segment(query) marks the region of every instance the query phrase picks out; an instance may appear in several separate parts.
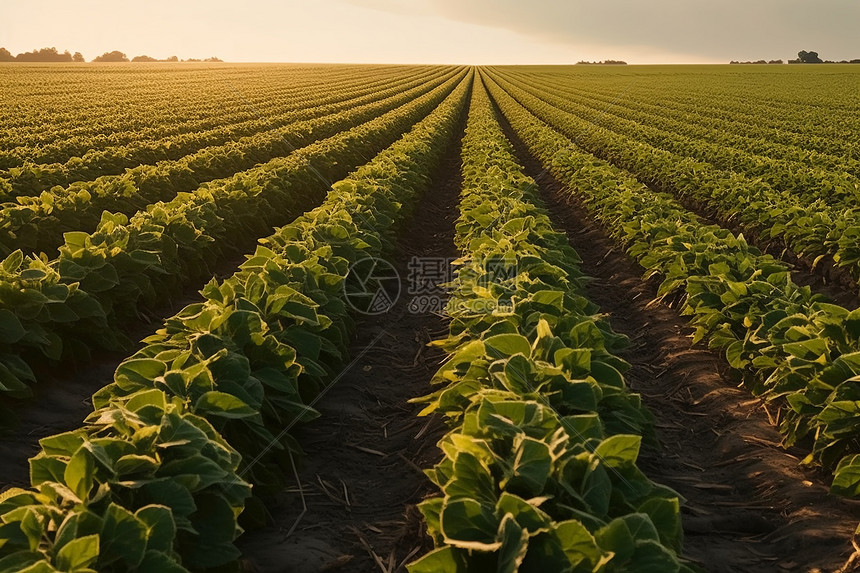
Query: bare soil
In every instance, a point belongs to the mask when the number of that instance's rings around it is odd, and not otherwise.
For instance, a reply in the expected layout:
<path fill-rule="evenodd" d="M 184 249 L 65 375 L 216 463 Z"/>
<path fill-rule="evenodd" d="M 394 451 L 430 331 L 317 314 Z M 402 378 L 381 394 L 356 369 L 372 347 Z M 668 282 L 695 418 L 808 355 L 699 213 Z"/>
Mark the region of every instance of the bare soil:
<path fill-rule="evenodd" d="M 432 392 L 429 382 L 443 358 L 443 352 L 427 347 L 428 341 L 445 336 L 448 328 L 441 314 L 409 310 L 408 262 L 412 257 L 451 258 L 458 256 L 452 241 L 461 185 L 459 143 L 449 150 L 429 189 L 399 234 L 398 252 L 388 258 L 401 276 L 404 289 L 394 307 L 385 314 L 359 319 L 350 355 L 356 357 L 318 404 L 322 417 L 296 431 L 296 438 L 307 454 L 298 465 L 298 485 L 282 493 L 279 505 L 270 508 L 271 527 L 246 533 L 239 541 L 246 570 L 260 573 L 344 571 L 405 571 L 405 565 L 433 548 L 416 505 L 436 489 L 420 469 L 432 467 L 442 456 L 436 445 L 446 429 L 439 417 L 417 417 L 421 404 L 408 404 L 408 400 Z"/>

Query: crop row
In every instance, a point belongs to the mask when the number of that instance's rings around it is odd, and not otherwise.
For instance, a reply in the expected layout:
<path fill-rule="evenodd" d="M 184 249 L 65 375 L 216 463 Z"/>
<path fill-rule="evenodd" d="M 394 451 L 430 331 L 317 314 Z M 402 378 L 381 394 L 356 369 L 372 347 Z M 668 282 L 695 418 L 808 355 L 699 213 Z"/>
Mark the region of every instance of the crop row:
<path fill-rule="evenodd" d="M 662 276 L 659 295 L 684 294 L 683 310 L 695 328 L 694 341 L 707 340 L 711 347 L 723 350 L 729 363 L 742 372 L 751 391 L 782 409 L 780 429 L 789 445 L 806 439 L 813 447 L 805 463 L 819 463 L 835 472 L 833 492 L 854 498 L 860 495 L 860 386 L 860 311 L 848 311 L 793 283 L 787 266 L 719 226 L 705 224 L 668 194 L 653 192 L 629 174 L 579 149 L 577 144 L 530 113 L 497 84 L 491 84 L 491 93 L 510 123 L 529 148 L 577 196 L 606 229 L 646 270 L 646 276 Z"/>
<path fill-rule="evenodd" d="M 59 163 L 47 163 L 45 155 L 49 150 L 24 148 L 15 151 L 19 158 L 18 165 L 0 174 L 0 190 L 9 184 L 5 200 L 22 195 L 35 195 L 46 189 L 59 185 L 64 187 L 76 181 L 88 181 L 100 176 L 121 174 L 127 169 L 160 161 L 175 161 L 206 148 L 221 146 L 244 137 L 256 136 L 298 122 L 336 113 L 379 100 L 428 82 L 443 74 L 442 69 L 416 76 L 384 81 L 347 82 L 343 85 L 325 86 L 325 92 L 309 90 L 285 99 L 276 110 L 262 112 L 247 102 L 237 109 L 225 112 L 223 120 L 229 123 L 207 130 L 186 131 L 179 134 L 156 139 L 140 140 L 123 145 L 89 149 L 84 153 Z M 237 111 L 244 115 L 243 108 L 249 107 L 257 116 L 244 121 L 235 121 L 233 114 Z M 0 153 L 0 166 L 4 160 Z"/>
<path fill-rule="evenodd" d="M 845 268 L 856 280 L 860 280 L 860 249 L 856 240 L 860 233 L 860 213 L 853 207 L 831 207 L 822 199 L 809 200 L 794 193 L 777 190 L 762 181 L 749 179 L 742 174 L 718 169 L 707 163 L 680 156 L 631 139 L 585 121 L 501 80 L 500 84 L 532 113 L 557 128 L 576 141 L 578 146 L 633 173 L 640 179 L 667 191 L 696 200 L 716 209 L 724 219 L 736 221 L 759 236 L 764 241 L 781 241 L 797 255 L 806 258 L 814 264 L 828 256 L 838 266 Z"/>
<path fill-rule="evenodd" d="M 18 66 L 0 71 L 7 89 L 0 96 L 0 122 L 7 128 L 0 136 L 0 149 L 7 150 L 23 145 L 34 145 L 53 150 L 58 154 L 52 161 L 84 154 L 88 149 L 111 145 L 122 145 L 141 139 L 158 139 L 185 132 L 205 130 L 224 124 L 224 112 L 239 106 L 235 119 L 252 119 L 256 114 L 244 104 L 249 103 L 263 113 L 275 113 L 290 97 L 310 90 L 319 91 L 329 85 L 341 85 L 359 75 L 351 67 L 297 66 L 259 68 L 255 70 L 240 66 L 202 69 L 161 67 L 127 74 L 118 70 L 82 68 L 76 74 L 59 68 L 49 76 L 44 75 L 44 68 L 29 69 Z M 365 77 L 392 77 L 408 75 L 411 69 L 390 67 L 379 69 L 364 69 Z"/>
<path fill-rule="evenodd" d="M 537 204 L 534 181 L 522 173 L 495 117 L 484 88 L 475 89 L 463 146 L 463 189 L 455 240 L 463 255 L 449 303 L 450 337 L 438 342 L 450 355 L 432 381 L 443 387 L 422 401 L 430 402 L 423 414 L 442 413 L 454 427 L 439 443 L 445 458 L 427 473 L 443 494 L 419 504 L 437 548 L 408 568 L 413 573 L 472 571 L 690 571 L 678 558 L 682 536 L 678 494 L 650 482 L 635 465 L 643 433 L 649 430 L 649 417 L 638 396 L 627 391 L 621 372 L 629 366 L 612 353 L 627 340 L 612 332 L 593 304 L 581 296 L 582 277 L 577 266 L 580 261 L 563 234 L 554 231 L 546 213 Z"/>
<path fill-rule="evenodd" d="M 770 142 L 758 141 L 758 150 L 750 150 L 747 139 L 727 131 L 715 131 L 697 128 L 690 122 L 657 118 L 652 114 L 637 112 L 617 105 L 605 108 L 570 99 L 564 91 L 543 85 L 535 86 L 517 85 L 551 105 L 572 114 L 592 124 L 597 124 L 614 134 L 673 154 L 676 161 L 689 158 L 727 173 L 735 172 L 751 183 L 760 180 L 778 191 L 788 192 L 800 200 L 810 202 L 818 200 L 837 206 L 854 203 L 860 191 L 860 181 L 848 171 L 860 174 L 860 162 L 844 159 L 840 161 L 827 161 L 822 155 L 811 155 L 808 151 L 776 146 Z"/>
<path fill-rule="evenodd" d="M 713 130 L 715 134 L 722 132 L 746 136 L 751 143 L 759 141 L 816 152 L 825 156 L 824 161 L 836 159 L 860 159 L 860 147 L 857 142 L 845 137 L 848 132 L 844 123 L 845 114 L 840 114 L 839 129 L 824 129 L 809 116 L 809 107 L 791 120 L 786 118 L 785 109 L 776 107 L 763 94 L 759 97 L 752 97 L 748 94 L 735 103 L 710 91 L 708 95 L 691 93 L 688 75 L 683 80 L 687 84 L 671 86 L 665 82 L 637 83 L 635 89 L 625 92 L 623 86 L 599 84 L 583 86 L 579 78 L 561 76 L 557 73 L 538 76 L 502 69 L 506 76 L 520 78 L 529 84 L 552 85 L 565 89 L 568 98 L 600 105 L 601 109 L 610 111 L 616 106 L 629 107 L 650 112 L 662 117 L 682 119 L 686 124 L 700 126 Z M 754 76 L 746 78 L 752 81 L 759 79 Z M 833 109 L 826 110 L 832 116 Z"/>
<path fill-rule="evenodd" d="M 224 566 L 239 557 L 233 541 L 242 531 L 236 520 L 250 502 L 251 485 L 264 486 L 277 483 L 292 464 L 297 445 L 281 430 L 317 415 L 311 406 L 344 359 L 350 322 L 342 284 L 351 264 L 365 256 L 378 256 L 389 246 L 395 225 L 428 182 L 429 174 L 453 136 L 471 81 L 464 81 L 429 116 L 353 176 L 336 184 L 323 205 L 276 232 L 231 278 L 219 284 L 213 280 L 203 291 L 205 302 L 192 304 L 166 321 L 166 327 L 147 340 L 147 346 L 118 367 L 114 382 L 93 396 L 95 409 L 81 429 L 41 440 L 42 452 L 31 460 L 32 490 L 11 489 L 0 496 L 0 572 L 93 571 L 178 572 Z"/>
<path fill-rule="evenodd" d="M 89 182 L 78 182 L 64 189 L 59 187 L 32 197 L 17 197 L 17 203 L 4 203 L 0 212 L 0 248 L 7 253 L 17 249 L 27 252 L 53 252 L 61 242 L 64 233 L 70 231 L 89 231 L 98 224 L 103 210 L 130 215 L 157 201 L 168 201 L 181 192 L 190 191 L 207 182 L 211 185 L 219 185 L 213 179 L 230 175 L 288 155 L 297 148 L 373 119 L 428 92 L 463 72 L 452 71 L 427 83 L 421 83 L 406 90 L 395 89 L 384 93 L 382 99 L 315 119 L 299 122 L 217 147 L 205 148 L 180 160 L 136 167 L 119 176 L 105 176 Z"/>
<path fill-rule="evenodd" d="M 105 213 L 97 230 L 91 234 L 69 231 L 56 259 L 24 257 L 19 249 L 5 258 L 0 275 L 0 393 L 27 395 L 34 376 L 27 364 L 50 360 L 84 360 L 91 348 L 115 348 L 122 345 L 122 326 L 143 306 L 151 308 L 164 303 L 192 282 L 211 276 L 214 265 L 233 250 L 321 201 L 331 182 L 346 176 L 352 169 L 397 139 L 402 133 L 432 111 L 462 80 L 466 71 L 407 104 L 352 129 L 302 149 L 286 157 L 200 188 L 193 194 L 181 194 L 168 203 L 156 203 L 130 219 L 120 214 Z"/>
<path fill-rule="evenodd" d="M 166 114 L 162 117 L 147 117 L 147 107 L 158 103 L 164 96 L 155 91 L 163 86 L 156 75 L 143 74 L 138 81 L 139 87 L 126 97 L 122 108 L 116 103 L 99 111 L 95 106 L 79 106 L 78 115 L 80 121 L 91 121 L 94 125 L 72 125 L 62 120 L 48 122 L 41 118 L 29 127 L 10 128 L 0 139 L 0 164 L 5 168 L 18 165 L 28 159 L 37 163 L 63 163 L 72 157 L 81 156 L 91 150 L 125 146 L 134 142 L 151 141 L 175 137 L 186 133 L 203 132 L 224 126 L 225 111 L 232 122 L 241 123 L 255 118 L 254 107 L 269 115 L 286 105 L 294 98 L 304 98 L 321 87 L 317 79 L 297 76 L 291 84 L 273 84 L 270 89 L 246 90 L 247 106 L 224 106 L 224 102 L 207 99 L 205 91 L 197 84 L 182 84 L 187 94 L 178 105 L 177 114 Z M 64 103 L 73 104 L 84 94 L 76 93 L 86 89 L 67 80 L 66 89 L 73 92 L 62 96 L 51 92 L 45 99 L 59 112 Z M 103 125 L 104 121 L 115 122 L 110 113 L 123 113 L 130 122 L 125 129 L 115 125 Z M 360 84 L 345 77 L 331 83 L 341 89 Z M 218 106 L 222 109 L 220 117 L 215 111 Z M 214 85 L 216 95 L 222 87 Z M 112 86 L 98 86 L 106 90 Z M 59 137 L 65 131 L 67 138 Z"/>
<path fill-rule="evenodd" d="M 693 68 L 690 73 L 679 73 L 679 69 L 665 68 L 652 75 L 656 81 L 637 82 L 637 91 L 642 90 L 644 99 L 658 99 L 681 105 L 684 110 L 736 113 L 751 123 L 761 122 L 785 131 L 817 134 L 824 137 L 843 139 L 860 125 L 857 113 L 860 108 L 856 95 L 856 73 L 851 68 L 829 68 L 803 70 L 784 68 L 775 72 L 759 69 L 752 73 L 734 73 L 718 68 Z M 603 83 L 595 77 L 597 85 Z M 628 74 L 624 81 L 632 79 Z"/>
<path fill-rule="evenodd" d="M 857 176 L 860 172 L 860 160 L 837 154 L 826 154 L 811 150 L 802 136 L 798 135 L 794 145 L 784 145 L 764 137 L 754 135 L 746 124 L 734 125 L 718 122 L 701 125 L 687 116 L 675 117 L 659 105 L 638 100 L 618 102 L 606 97 L 593 99 L 584 95 L 570 93 L 569 82 L 543 81 L 537 84 L 519 81 L 514 83 L 539 86 L 542 92 L 563 98 L 581 118 L 594 120 L 597 116 L 603 125 L 626 135 L 649 142 L 653 145 L 713 163 L 719 167 L 743 172 L 750 176 L 759 177 L 777 188 L 807 195 L 815 193 L 828 200 L 831 194 L 837 199 L 855 195 L 859 186 Z M 856 143 L 837 138 L 854 147 Z"/>

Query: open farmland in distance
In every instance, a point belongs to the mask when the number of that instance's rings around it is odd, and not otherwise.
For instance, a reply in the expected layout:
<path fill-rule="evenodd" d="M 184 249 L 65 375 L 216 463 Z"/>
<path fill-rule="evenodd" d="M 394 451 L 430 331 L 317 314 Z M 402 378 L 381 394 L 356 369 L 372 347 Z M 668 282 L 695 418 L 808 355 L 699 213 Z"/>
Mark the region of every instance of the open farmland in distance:
<path fill-rule="evenodd" d="M 859 566 L 854 536 L 860 516 L 860 67 L 848 65 L 474 66 L 255 64 L 13 64 L 0 68 L 0 573 L 58 571 L 658 571 L 853 571 Z"/>

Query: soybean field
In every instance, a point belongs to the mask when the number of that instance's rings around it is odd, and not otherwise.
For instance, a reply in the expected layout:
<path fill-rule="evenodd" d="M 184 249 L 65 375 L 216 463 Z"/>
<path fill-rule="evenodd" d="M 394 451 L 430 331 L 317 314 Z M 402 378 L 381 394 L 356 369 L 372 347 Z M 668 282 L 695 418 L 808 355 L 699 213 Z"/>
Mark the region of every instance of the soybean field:
<path fill-rule="evenodd" d="M 185 63 L 136 64 L 0 64 L 0 545 L 0 573 L 248 571 L 521 572 L 848 572 L 860 568 L 860 238 L 860 67 L 843 65 L 469 66 Z"/>

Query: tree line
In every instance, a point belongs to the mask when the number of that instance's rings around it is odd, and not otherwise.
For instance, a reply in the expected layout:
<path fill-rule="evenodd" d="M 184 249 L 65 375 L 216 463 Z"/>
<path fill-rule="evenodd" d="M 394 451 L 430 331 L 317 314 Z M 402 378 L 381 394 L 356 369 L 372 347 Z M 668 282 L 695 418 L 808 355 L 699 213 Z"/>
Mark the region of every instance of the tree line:
<path fill-rule="evenodd" d="M 577 62 L 577 65 L 627 65 L 626 61 L 619 60 L 615 60 L 593 61 L 595 62 L 582 60 Z"/>
<path fill-rule="evenodd" d="M 35 50 L 18 54 L 14 57 L 6 48 L 0 47 L 0 62 L 86 62 L 83 56 L 79 51 L 72 54 L 67 50 L 61 53 L 54 47 Z M 91 62 L 207 62 L 220 62 L 224 61 L 216 57 L 201 59 L 192 58 L 181 60 L 175 55 L 165 59 L 158 59 L 145 55 L 136 56 L 130 59 L 125 53 L 115 50 L 93 58 Z"/>
<path fill-rule="evenodd" d="M 798 58 L 788 60 L 788 64 L 831 63 L 860 63 L 860 59 L 834 61 L 830 60 L 822 60 L 817 52 L 801 50 L 798 54 Z M 764 60 L 752 61 L 731 61 L 730 64 L 784 64 L 783 60 L 779 59 L 780 60 L 772 60 L 768 61 Z"/>

